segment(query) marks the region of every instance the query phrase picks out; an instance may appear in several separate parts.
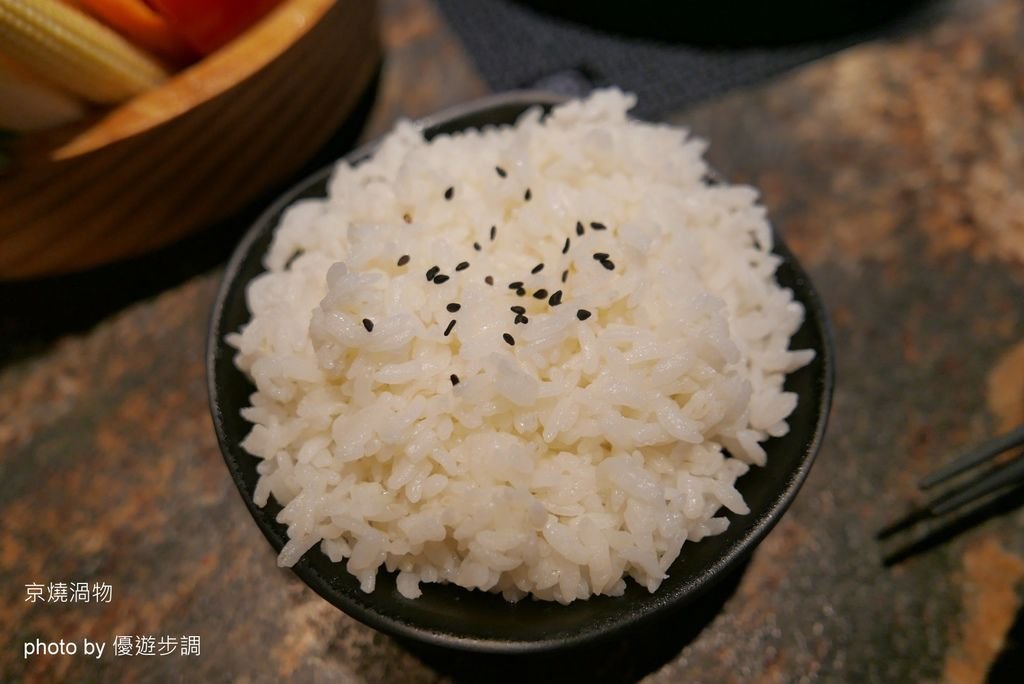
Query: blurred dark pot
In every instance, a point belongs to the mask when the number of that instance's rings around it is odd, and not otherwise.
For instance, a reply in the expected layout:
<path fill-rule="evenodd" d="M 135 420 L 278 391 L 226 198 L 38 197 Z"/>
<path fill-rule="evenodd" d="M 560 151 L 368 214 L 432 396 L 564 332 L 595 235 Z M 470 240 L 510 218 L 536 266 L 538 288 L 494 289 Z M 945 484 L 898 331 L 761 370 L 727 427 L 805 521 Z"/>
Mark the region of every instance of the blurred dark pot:
<path fill-rule="evenodd" d="M 922 4 L 925 0 L 777 0 L 770 2 L 739 0 L 719 2 L 660 2 L 653 0 L 617 1 L 602 3 L 591 0 L 517 0 L 522 4 L 541 12 L 607 32 L 674 42 L 728 46 L 771 45 L 829 39 L 878 27 L 889 21 L 903 17 Z"/>

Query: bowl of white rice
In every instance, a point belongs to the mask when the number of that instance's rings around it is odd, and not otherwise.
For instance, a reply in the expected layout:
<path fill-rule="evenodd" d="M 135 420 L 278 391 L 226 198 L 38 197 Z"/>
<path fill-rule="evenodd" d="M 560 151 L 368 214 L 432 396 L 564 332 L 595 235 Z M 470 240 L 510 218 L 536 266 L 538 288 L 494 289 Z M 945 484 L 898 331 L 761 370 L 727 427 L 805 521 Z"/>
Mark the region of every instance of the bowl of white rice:
<path fill-rule="evenodd" d="M 488 652 L 543 651 L 609 637 L 694 600 L 745 559 L 788 507 L 808 472 L 823 437 L 832 391 L 833 362 L 825 312 L 806 274 L 769 224 L 754 189 L 721 181 L 702 160 L 705 144 L 682 129 L 631 119 L 632 96 L 610 88 L 576 101 L 534 91 L 496 95 L 396 129 L 291 189 L 257 221 L 231 258 L 215 304 L 208 350 L 209 388 L 214 424 L 228 468 L 251 513 L 285 566 L 341 610 L 386 633 L 438 645 Z"/>

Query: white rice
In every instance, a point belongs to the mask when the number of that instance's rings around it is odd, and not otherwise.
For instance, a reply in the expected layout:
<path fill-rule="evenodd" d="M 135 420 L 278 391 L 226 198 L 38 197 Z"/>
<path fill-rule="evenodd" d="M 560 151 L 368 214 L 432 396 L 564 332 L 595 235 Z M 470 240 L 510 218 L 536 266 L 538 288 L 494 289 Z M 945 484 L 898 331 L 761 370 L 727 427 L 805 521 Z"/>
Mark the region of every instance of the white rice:
<path fill-rule="evenodd" d="M 372 591 L 379 568 L 396 571 L 399 592 L 415 599 L 423 582 L 444 582 L 501 593 L 512 602 L 526 596 L 566 603 L 598 594 L 619 595 L 628 577 L 654 592 L 685 544 L 725 531 L 729 523 L 718 511 L 749 512 L 733 482 L 766 456 L 759 442 L 784 433 L 798 397 L 782 390 L 784 375 L 810 361 L 814 352 L 786 350 L 804 310 L 773 278 L 779 259 L 771 254 L 772 234 L 753 188 L 705 184 L 704 144 L 681 129 L 626 119 L 635 98 L 609 89 L 557 108 L 543 120 L 538 108 L 525 113 L 516 125 L 423 140 L 416 126 L 401 122 L 372 159 L 355 168 L 339 163 L 330 182 L 328 199 L 299 201 L 285 213 L 265 262 L 268 271 L 247 288 L 252 320 L 228 341 L 239 350 L 235 361 L 259 388 L 242 414 L 254 425 L 243 446 L 261 460 L 255 501 L 263 507 L 271 495 L 284 506 L 278 518 L 290 533 L 278 563 L 289 567 L 315 545 Z M 563 292 L 558 306 L 532 296 L 538 288 Z M 451 280 L 438 285 L 424 276 L 434 264 Z M 512 305 L 526 306 L 529 323 L 515 325 Z M 611 271 L 591 255 L 607 252 Z M 506 285 L 523 280 L 525 297 Z"/>

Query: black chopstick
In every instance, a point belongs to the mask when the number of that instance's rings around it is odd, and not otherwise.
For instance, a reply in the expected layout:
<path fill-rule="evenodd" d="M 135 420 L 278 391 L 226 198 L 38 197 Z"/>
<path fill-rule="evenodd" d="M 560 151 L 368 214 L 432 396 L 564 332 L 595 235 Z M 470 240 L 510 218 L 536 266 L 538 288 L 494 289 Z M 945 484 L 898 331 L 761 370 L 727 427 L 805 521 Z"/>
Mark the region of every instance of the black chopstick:
<path fill-rule="evenodd" d="M 928 489 L 953 477 L 977 465 L 993 458 L 1005 451 L 1014 447 L 1024 445 L 1024 424 L 1008 433 L 992 439 L 984 443 L 919 481 L 919 488 Z"/>
<path fill-rule="evenodd" d="M 885 539 L 925 521 L 945 515 L 955 510 L 976 502 L 1000 490 L 1024 484 L 1024 452 L 1014 459 L 986 470 L 972 479 L 952 487 L 924 504 L 911 510 L 901 518 L 878 532 L 875 538 Z M 1024 445 L 1024 424 L 1016 429 L 985 442 L 920 480 L 918 487 L 923 490 L 945 482 L 1012 449 Z"/>
<path fill-rule="evenodd" d="M 931 504 L 930 509 L 935 516 L 943 515 L 971 502 L 979 499 L 1006 486 L 1024 481 L 1024 456 L 987 472 Z"/>

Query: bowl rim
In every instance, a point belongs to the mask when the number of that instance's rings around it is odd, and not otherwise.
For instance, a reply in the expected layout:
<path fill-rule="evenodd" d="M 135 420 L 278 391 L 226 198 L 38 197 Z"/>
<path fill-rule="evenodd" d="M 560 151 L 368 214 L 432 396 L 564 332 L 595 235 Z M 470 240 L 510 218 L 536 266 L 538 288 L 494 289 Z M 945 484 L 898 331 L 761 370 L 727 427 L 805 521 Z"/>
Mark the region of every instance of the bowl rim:
<path fill-rule="evenodd" d="M 816 335 L 821 339 L 821 401 L 804 456 L 769 505 L 723 554 L 700 571 L 698 581 L 678 588 L 672 595 L 665 594 L 645 612 L 624 612 L 623 618 L 596 631 L 583 631 L 567 637 L 521 640 L 459 636 L 446 632 L 436 632 L 365 608 L 330 587 L 328 579 L 302 559 L 289 569 L 325 600 L 355 619 L 386 634 L 441 647 L 481 653 L 504 654 L 539 653 L 569 648 L 616 635 L 635 625 L 663 615 L 693 600 L 729 575 L 751 553 L 777 523 L 797 495 L 819 453 L 829 419 L 835 379 L 835 356 L 828 313 L 810 278 L 773 226 L 773 252 L 782 257 L 797 279 L 802 280 L 802 302 L 813 315 L 805 318 L 805 324 L 813 321 Z M 234 353 L 224 342 L 224 335 L 235 330 L 222 330 L 221 323 L 230 292 L 255 243 L 268 232 L 276 229 L 281 213 L 313 185 L 327 181 L 338 162 L 356 164 L 372 155 L 383 139 L 381 135 L 355 149 L 343 157 L 298 181 L 262 212 L 237 245 L 223 273 L 210 314 L 206 350 L 207 389 L 209 405 L 219 447 L 232 478 L 255 523 L 277 552 L 281 549 L 270 529 L 261 522 L 262 507 L 257 506 L 243 485 L 240 470 L 230 455 L 232 446 L 224 427 L 222 407 L 218 399 L 216 363 L 222 353 Z M 491 94 L 441 110 L 412 122 L 420 130 L 428 130 L 463 117 L 483 114 L 502 106 L 555 106 L 574 98 L 541 90 L 517 90 Z"/>
<path fill-rule="evenodd" d="M 335 0 L 283 0 L 232 40 L 209 54 L 199 55 L 195 61 L 169 73 L 167 79 L 154 87 L 119 103 L 98 115 L 57 129 L 56 144 L 50 146 L 50 154 L 56 163 L 91 154 L 129 138 L 146 134 L 187 116 L 194 110 L 259 77 L 261 72 L 307 37 L 330 12 L 342 13 Z"/>

